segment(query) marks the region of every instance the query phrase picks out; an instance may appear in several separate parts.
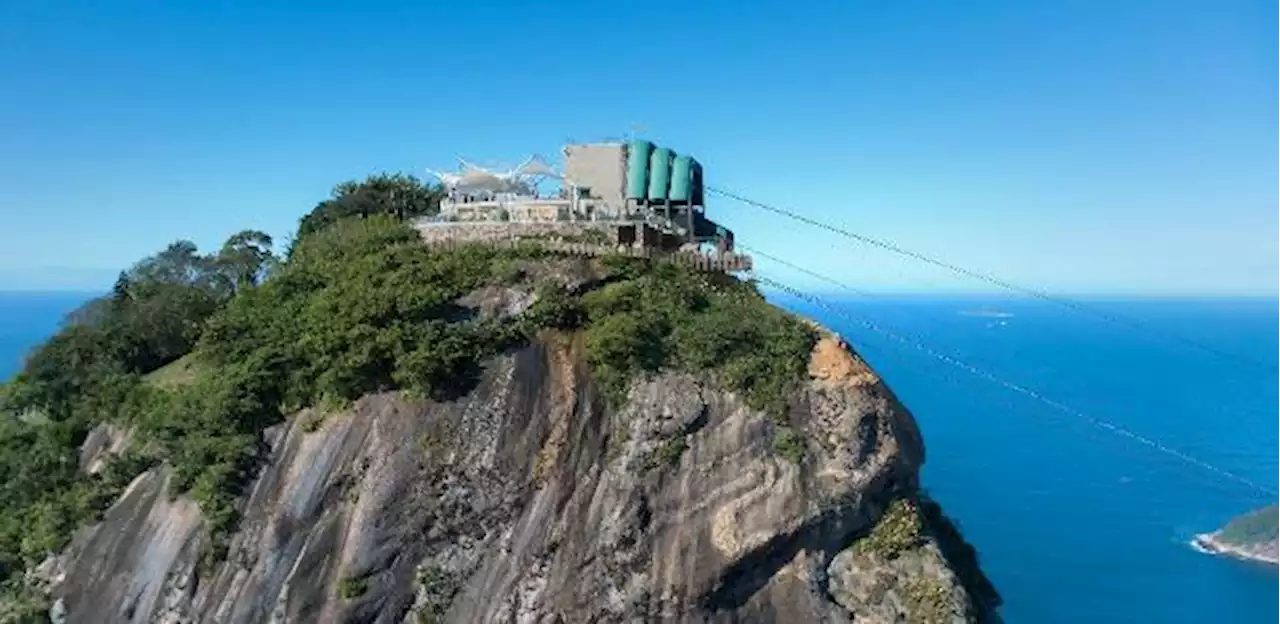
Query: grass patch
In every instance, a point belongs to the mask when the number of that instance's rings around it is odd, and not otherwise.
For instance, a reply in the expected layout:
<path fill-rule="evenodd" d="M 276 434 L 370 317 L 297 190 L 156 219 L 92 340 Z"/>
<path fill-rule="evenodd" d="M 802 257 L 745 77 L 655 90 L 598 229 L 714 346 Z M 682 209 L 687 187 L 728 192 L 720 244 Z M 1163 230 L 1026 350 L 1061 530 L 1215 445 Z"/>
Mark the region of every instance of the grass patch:
<path fill-rule="evenodd" d="M 433 565 L 420 568 L 416 581 L 425 600 L 415 614 L 418 622 L 425 624 L 435 624 L 445 622 L 444 617 L 453 599 L 459 588 L 460 580 L 456 576 Z"/>
<path fill-rule="evenodd" d="M 314 411 L 305 415 L 301 426 L 304 433 L 313 433 L 319 430 L 323 425 L 326 419 L 326 415 L 322 412 L 318 411 Z"/>
<path fill-rule="evenodd" d="M 772 443 L 772 449 L 777 455 L 794 463 L 799 464 L 803 459 L 806 453 L 806 445 L 804 437 L 789 426 L 780 426 L 775 428 Z"/>
<path fill-rule="evenodd" d="M 359 597 L 365 594 L 368 590 L 368 580 L 364 577 L 343 577 L 338 584 L 338 591 L 339 597 L 345 600 L 351 600 Z"/>
<path fill-rule="evenodd" d="M 908 499 L 900 498 L 891 502 L 877 523 L 868 534 L 855 542 L 855 548 L 859 552 L 875 555 L 887 560 L 892 559 L 903 553 L 916 547 L 922 543 L 924 531 L 921 515 L 915 503 Z"/>
<path fill-rule="evenodd" d="M 687 444 L 685 440 L 685 435 L 678 434 L 674 437 L 665 441 L 654 450 L 650 463 L 652 467 L 665 466 L 673 467 L 679 464 L 680 457 L 687 449 Z"/>
<path fill-rule="evenodd" d="M 953 622 L 954 610 L 954 597 L 952 589 L 931 578 L 915 578 L 906 582 L 902 590 L 903 605 L 908 622 L 922 624 L 948 624 Z"/>
<path fill-rule="evenodd" d="M 145 381 L 158 387 L 172 389 L 190 385 L 196 381 L 200 373 L 200 365 L 193 353 L 190 353 L 144 376 Z"/>

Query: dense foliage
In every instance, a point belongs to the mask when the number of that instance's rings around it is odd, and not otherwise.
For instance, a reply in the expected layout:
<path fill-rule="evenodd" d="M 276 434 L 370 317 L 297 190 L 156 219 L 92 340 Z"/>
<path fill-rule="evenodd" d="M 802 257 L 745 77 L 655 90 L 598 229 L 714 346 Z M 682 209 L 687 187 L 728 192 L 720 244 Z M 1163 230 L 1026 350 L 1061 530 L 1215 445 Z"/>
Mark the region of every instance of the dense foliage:
<path fill-rule="evenodd" d="M 439 186 L 425 184 L 412 175 L 383 173 L 371 176 L 361 182 L 351 181 L 344 182 L 334 187 L 331 197 L 321 202 L 308 214 L 302 218 L 299 229 L 299 237 L 319 231 L 343 218 L 359 216 L 389 215 L 401 220 L 413 217 L 436 214 L 445 191 Z"/>
<path fill-rule="evenodd" d="M 206 321 L 239 290 L 255 287 L 274 267 L 270 238 L 260 232 L 246 231 L 232 236 L 218 253 L 200 256 L 194 244 L 181 240 L 121 273 L 111 293 L 91 301 L 69 315 L 61 331 L 29 355 L 21 372 L 0 388 L 0 501 L 0 579 L 10 594 L 18 591 L 9 577 L 63 546 L 76 527 L 95 518 L 131 479 L 157 459 L 138 448 L 112 460 L 97 474 L 87 475 L 79 470 L 79 447 L 89 429 L 100 422 L 128 422 L 149 413 L 154 407 L 140 376 L 182 356 L 193 348 Z"/>
<path fill-rule="evenodd" d="M 116 397 L 110 391 L 134 376 L 154 370 L 190 352 L 200 335 L 205 321 L 238 291 L 258 285 L 275 266 L 269 235 L 247 230 L 231 237 L 217 254 L 200 255 L 192 242 L 179 240 L 120 274 L 110 294 L 91 301 L 69 315 L 63 329 L 29 356 L 23 368 L 3 396 L 4 406 L 11 411 L 37 412 L 59 422 L 78 417 L 104 416 L 90 413 L 97 409 L 111 411 Z M 109 400 L 92 405 L 99 397 Z"/>
<path fill-rule="evenodd" d="M 615 400 L 621 400 L 631 379 L 638 374 L 653 373 L 665 367 L 715 374 L 727 388 L 741 392 L 751 405 L 785 421 L 788 395 L 806 374 L 807 360 L 815 339 L 813 332 L 793 317 L 769 304 L 751 285 L 722 274 L 702 274 L 678 265 L 619 258 L 611 262 L 617 280 L 582 297 L 586 316 L 585 343 L 594 374 Z"/>

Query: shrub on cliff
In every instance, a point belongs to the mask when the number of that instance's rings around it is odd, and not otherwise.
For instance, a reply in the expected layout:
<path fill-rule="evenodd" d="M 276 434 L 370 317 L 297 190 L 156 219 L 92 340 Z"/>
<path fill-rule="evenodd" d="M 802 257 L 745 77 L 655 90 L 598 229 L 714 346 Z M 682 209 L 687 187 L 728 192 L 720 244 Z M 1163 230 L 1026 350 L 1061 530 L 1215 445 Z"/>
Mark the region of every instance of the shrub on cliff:
<path fill-rule="evenodd" d="M 588 358 L 598 379 L 616 400 L 621 399 L 631 379 L 638 374 L 653 373 L 665 367 L 712 374 L 728 387 L 742 394 L 748 403 L 781 419 L 785 416 L 788 396 L 806 374 L 806 365 L 816 336 L 795 318 L 770 305 L 751 285 L 721 274 L 704 274 L 676 264 L 616 260 L 609 263 L 617 281 L 582 297 L 588 324 L 585 330 Z"/>
<path fill-rule="evenodd" d="M 903 498 L 891 501 L 878 521 L 867 534 L 854 543 L 859 552 L 874 555 L 886 560 L 891 559 L 919 545 L 924 537 L 925 529 L 919 507 L 915 501 Z"/>

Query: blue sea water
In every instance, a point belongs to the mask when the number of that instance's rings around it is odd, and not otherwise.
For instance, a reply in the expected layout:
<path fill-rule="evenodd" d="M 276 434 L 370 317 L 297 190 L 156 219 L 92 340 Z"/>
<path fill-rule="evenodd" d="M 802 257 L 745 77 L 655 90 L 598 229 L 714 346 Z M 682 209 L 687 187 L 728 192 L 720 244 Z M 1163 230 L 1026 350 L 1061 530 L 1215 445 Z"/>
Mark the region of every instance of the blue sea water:
<path fill-rule="evenodd" d="M 68 292 L 0 292 L 0 380 L 6 380 L 19 370 L 27 353 L 57 330 L 64 316 L 93 297 L 96 293 Z"/>
<path fill-rule="evenodd" d="M 839 331 L 881 374 L 920 423 L 928 447 L 922 482 L 978 549 L 981 563 L 1006 601 L 1001 613 L 1009 623 L 1196 623 L 1273 622 L 1280 593 L 1276 568 L 1198 554 L 1187 544 L 1194 534 L 1216 528 L 1234 515 L 1276 500 L 1248 487 L 1122 437 L 957 368 L 849 320 L 860 318 L 1015 383 L 1275 490 L 1277 484 L 1280 433 L 1277 426 L 1278 384 L 1274 370 L 1259 369 L 1041 302 L 967 298 L 831 300 L 834 313 L 785 296 L 776 299 L 781 304 Z M 1091 301 L 1092 306 L 1140 320 L 1144 327 L 1168 331 L 1275 367 L 1280 316 L 1276 300 Z M 0 379 L 15 372 L 25 351 L 55 331 L 60 317 L 90 297 L 86 294 L 0 295 Z M 1006 313 L 1004 317 L 969 314 L 974 311 Z"/>
<path fill-rule="evenodd" d="M 1234 515 L 1276 500 L 1248 487 L 1118 435 L 953 366 L 853 321 L 860 318 L 1092 416 L 1118 425 L 1273 490 L 1277 487 L 1279 440 L 1277 413 L 1278 304 L 1275 300 L 1190 300 L 1090 301 L 1090 307 L 1141 321 L 1141 332 L 1043 302 L 968 299 L 842 300 L 825 310 L 785 297 L 777 301 L 838 331 L 877 369 L 920 423 L 927 447 L 922 482 L 979 550 L 980 562 L 1006 601 L 1001 613 L 1010 623 L 1202 623 L 1273 622 L 1280 593 L 1276 568 L 1203 555 L 1187 545 L 1195 534 L 1217 528 Z M 1261 368 L 1222 358 L 1154 335 L 1167 332 L 1265 364 Z M 1012 316 L 972 315 L 973 311 L 999 311 Z"/>

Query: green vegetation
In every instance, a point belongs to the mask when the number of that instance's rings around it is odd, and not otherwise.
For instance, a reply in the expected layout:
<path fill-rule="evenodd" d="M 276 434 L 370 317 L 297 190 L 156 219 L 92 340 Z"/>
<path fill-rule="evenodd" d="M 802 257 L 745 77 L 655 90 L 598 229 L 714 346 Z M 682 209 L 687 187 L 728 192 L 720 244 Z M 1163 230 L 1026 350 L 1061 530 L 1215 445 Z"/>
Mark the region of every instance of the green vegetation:
<path fill-rule="evenodd" d="M 1236 546 L 1249 546 L 1276 540 L 1278 536 L 1278 516 L 1280 509 L 1275 504 L 1255 511 L 1244 514 L 1233 519 L 1224 526 L 1219 536 L 1222 541 Z"/>
<path fill-rule="evenodd" d="M 205 563 L 218 560 L 238 519 L 237 503 L 260 458 L 260 432 L 301 407 L 339 407 L 370 392 L 395 388 L 434 398 L 449 398 L 467 390 L 484 358 L 547 327 L 573 326 L 578 318 L 577 303 L 553 286 L 543 286 L 533 307 L 516 322 L 449 322 L 454 299 L 502 275 L 525 251 L 473 247 L 437 254 L 420 244 L 416 233 L 390 216 L 346 220 L 299 238 L 285 263 L 276 263 L 265 234 L 241 233 L 217 254 L 200 257 L 189 243 L 179 242 L 121 275 L 112 294 L 89 304 L 72 316 L 65 328 L 38 350 L 0 396 L 0 488 L 7 506 L 0 513 L 0 581 L 63 547 L 76 527 L 95 520 L 133 477 L 158 460 L 170 464 L 172 493 L 187 492 L 198 503 L 212 535 Z M 113 461 L 99 476 L 78 471 L 78 448 L 90 428 L 103 421 L 132 426 L 140 446 L 151 454 L 133 453 Z"/>
<path fill-rule="evenodd" d="M 944 530 L 958 538 L 955 528 L 943 518 L 937 505 L 928 499 L 921 501 L 905 498 L 899 498 L 891 501 L 879 520 L 869 533 L 854 543 L 855 552 L 886 561 L 902 556 L 921 546 L 929 529 L 941 525 Z M 926 624 L 943 624 L 954 621 L 955 616 L 963 614 L 956 611 L 963 606 L 954 588 L 925 572 L 897 582 L 907 622 Z M 975 599 L 992 600 L 998 603 L 998 596 L 975 567 L 978 578 L 963 583 L 967 591 L 980 588 L 984 593 L 972 594 Z M 941 544 L 946 558 L 947 545 Z M 955 565 L 948 557 L 948 564 Z"/>
<path fill-rule="evenodd" d="M 321 202 L 300 221 L 299 237 L 317 232 L 345 218 L 354 217 L 366 218 L 377 215 L 391 216 L 400 220 L 439 213 L 439 205 L 445 194 L 441 187 L 425 184 L 413 175 L 383 173 L 372 176 L 361 182 L 347 181 L 335 186 L 330 198 Z"/>
<path fill-rule="evenodd" d="M 524 276 L 524 271 L 518 262 L 513 259 L 493 263 L 493 276 L 500 284 L 515 284 L 521 281 Z"/>
<path fill-rule="evenodd" d="M 876 555 L 884 559 L 892 559 L 905 552 L 918 546 L 923 540 L 924 528 L 919 510 L 915 502 L 901 497 L 891 502 L 877 523 L 867 535 L 855 542 L 855 547 L 859 552 Z"/>
<path fill-rule="evenodd" d="M 547 255 L 537 248 L 498 249 L 475 246 L 435 252 L 401 219 L 434 212 L 440 195 L 409 176 L 381 176 L 340 185 L 303 220 L 285 258 L 277 258 L 267 235 L 249 230 L 230 237 L 217 252 L 201 255 L 191 242 L 179 241 L 121 273 L 111 293 L 70 314 L 61 330 L 30 355 L 19 375 L 0 387 L 0 572 L 0 605 L 18 605 L 27 594 L 19 573 L 63 548 L 78 527 L 95 520 L 133 478 L 159 462 L 170 467 L 172 494 L 185 493 L 198 503 L 211 536 L 202 563 L 219 561 L 237 523 L 241 496 L 263 456 L 262 431 L 307 406 L 320 410 L 304 427 L 318 427 L 323 411 L 336 409 L 372 392 L 394 389 L 442 401 L 467 392 L 478 378 L 482 361 L 547 329 L 581 330 L 593 373 L 615 401 L 622 401 L 633 377 L 673 367 L 711 375 L 785 424 L 788 394 L 803 377 L 814 337 L 808 327 L 766 303 L 752 286 L 723 275 L 703 275 L 683 266 L 623 258 L 604 260 L 608 285 L 579 298 L 550 283 L 537 285 L 534 305 L 514 319 L 460 320 L 455 300 L 483 285 L 527 282 L 526 261 Z M 92 476 L 79 471 L 79 447 L 90 430 L 103 422 L 130 428 L 133 445 Z M 674 464 L 685 449 L 682 435 L 660 449 L 659 460 Z M 783 453 L 803 453 L 803 441 L 791 438 Z M 360 587 L 343 581 L 343 595 Z"/>
<path fill-rule="evenodd" d="M 801 463 L 806 451 L 804 438 L 792 428 L 785 426 L 778 426 L 773 433 L 772 448 L 778 455 L 794 463 Z"/>
<path fill-rule="evenodd" d="M 268 236 L 248 230 L 232 236 L 218 252 L 201 256 L 191 242 L 179 241 L 121 273 L 111 292 L 82 306 L 67 317 L 61 330 L 29 356 L 18 375 L 0 388 L 0 500 L 6 501 L 0 512 L 0 579 L 11 599 L 19 590 L 10 577 L 63 547 L 76 527 L 95 520 L 129 481 L 158 458 L 137 449 L 115 459 L 95 476 L 79 472 L 79 446 L 91 428 L 100 422 L 139 423 L 154 419 L 162 390 L 143 383 L 142 376 L 174 362 L 192 350 L 206 321 L 237 294 L 253 289 L 275 269 Z"/>
<path fill-rule="evenodd" d="M 903 588 L 903 604 L 907 621 L 916 624 L 948 624 L 955 621 L 955 597 L 952 589 L 935 579 L 926 577 L 909 579 Z"/>
<path fill-rule="evenodd" d="M 647 262 L 626 257 L 607 260 L 614 281 L 581 297 L 586 320 L 585 343 L 593 373 L 611 399 L 622 403 L 631 380 L 638 375 L 654 373 L 667 367 L 713 374 L 731 390 L 741 393 L 749 404 L 784 421 L 789 394 L 806 375 L 807 360 L 816 338 L 810 329 L 791 316 L 772 306 L 751 285 L 722 274 L 704 274 L 676 264 Z"/>
<path fill-rule="evenodd" d="M 655 466 L 674 466 L 678 464 L 681 456 L 687 448 L 687 444 L 684 435 L 680 434 L 662 443 L 654 452 L 651 464 Z"/>
<path fill-rule="evenodd" d="M 170 389 L 188 385 L 194 382 L 199 374 L 199 365 L 193 354 L 188 354 L 162 367 L 143 376 L 144 380 L 159 387 Z"/>
<path fill-rule="evenodd" d="M 455 575 L 433 565 L 420 569 L 416 580 L 424 599 L 423 603 L 415 613 L 416 621 L 425 624 L 433 624 L 444 621 L 445 614 L 460 585 L 460 580 Z"/>
<path fill-rule="evenodd" d="M 581 297 L 586 355 L 594 376 L 611 402 L 622 404 L 633 378 L 670 368 L 704 373 L 717 379 L 725 387 L 740 394 L 748 404 L 769 414 L 778 424 L 773 449 L 788 460 L 800 462 L 806 446 L 799 433 L 787 426 L 788 398 L 805 377 L 808 358 L 816 338 L 812 330 L 794 317 L 770 305 L 752 286 L 725 275 L 701 273 L 677 264 L 649 262 L 621 257 L 604 260 L 611 282 Z M 684 450 L 684 439 L 669 441 L 655 451 L 654 465 L 675 464 Z"/>
<path fill-rule="evenodd" d="M 0 622 L 9 623 L 34 624 L 46 624 L 50 621 L 49 610 L 52 605 L 52 601 L 48 595 L 37 588 L 25 585 L 21 576 L 16 576 L 0 585 Z"/>
<path fill-rule="evenodd" d="M 179 241 L 121 273 L 111 292 L 70 313 L 58 333 L 29 356 L 18 376 L 0 386 L 0 497 L 0 580 L 16 598 L 15 574 L 63 547 L 76 527 L 95 520 L 133 477 L 158 460 L 172 465 L 174 491 L 190 491 L 214 533 L 214 557 L 235 521 L 239 488 L 252 473 L 263 428 L 283 419 L 283 410 L 333 397 L 350 400 L 366 389 L 401 386 L 437 393 L 494 341 L 514 339 L 525 328 L 452 328 L 439 320 L 451 296 L 492 274 L 486 254 L 459 253 L 450 258 L 429 257 L 412 231 L 385 214 L 406 217 L 434 212 L 439 192 L 406 176 L 381 176 L 337 186 L 333 196 L 305 217 L 286 264 L 272 253 L 272 239 L 259 231 L 239 232 L 214 253 L 202 254 L 189 241 Z M 90 429 L 103 421 L 132 427 L 137 449 L 113 460 L 96 476 L 79 472 L 79 446 Z M 350 214 L 383 215 L 382 219 L 325 227 Z M 403 322 L 381 324 L 394 316 Z"/>
<path fill-rule="evenodd" d="M 345 600 L 349 600 L 357 598 L 365 594 L 368 589 L 368 580 L 364 577 L 343 577 L 338 584 L 338 593 L 341 598 Z"/>
<path fill-rule="evenodd" d="M 515 252 L 474 247 L 437 254 L 419 243 L 416 233 L 388 216 L 343 221 L 301 239 L 277 274 L 263 285 L 238 296 L 206 323 L 196 354 L 209 372 L 181 391 L 166 393 L 160 420 L 149 431 L 174 451 L 168 456 L 175 469 L 175 488 L 191 490 L 215 534 L 214 544 L 220 544 L 235 523 L 237 494 L 252 473 L 260 431 L 297 409 L 319 405 L 333 410 L 371 392 L 396 389 L 443 400 L 465 392 L 477 377 L 482 359 L 513 342 L 523 340 L 534 330 L 526 321 L 460 323 L 447 321 L 454 299 L 492 280 L 494 263 L 509 261 Z M 553 296 L 531 309 L 530 318 L 555 319 Z"/>

